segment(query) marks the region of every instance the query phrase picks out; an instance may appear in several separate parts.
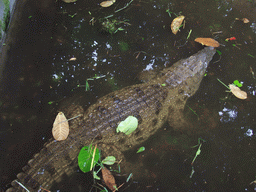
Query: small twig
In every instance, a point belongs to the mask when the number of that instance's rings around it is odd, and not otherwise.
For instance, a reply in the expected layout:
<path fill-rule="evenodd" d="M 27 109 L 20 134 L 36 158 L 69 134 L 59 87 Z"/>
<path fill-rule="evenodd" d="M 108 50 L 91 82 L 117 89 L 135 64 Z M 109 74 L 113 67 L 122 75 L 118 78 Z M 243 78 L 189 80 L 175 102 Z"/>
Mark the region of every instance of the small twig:
<path fill-rule="evenodd" d="M 119 9 L 116 11 L 114 12 L 116 13 L 120 11 L 121 11 L 129 6 L 133 1 L 134 0 L 131 0 L 127 5 L 120 9 Z"/>
<path fill-rule="evenodd" d="M 63 122 L 69 121 L 73 119 L 78 118 L 80 116 L 82 116 L 82 114 L 80 114 L 76 116 L 71 118 L 64 121 L 59 122 L 58 124 L 65 123 Z"/>
<path fill-rule="evenodd" d="M 52 192 L 48 190 L 41 187 L 39 188 L 48 192 Z"/>
<path fill-rule="evenodd" d="M 217 78 L 218 81 L 223 85 L 230 90 L 230 88 L 219 79 Z"/>
<path fill-rule="evenodd" d="M 217 34 L 224 33 L 221 31 L 216 31 L 218 32 L 213 32 L 212 35 Z"/>
<path fill-rule="evenodd" d="M 30 192 L 25 186 L 16 180 L 14 181 L 17 183 L 24 189 L 28 192 Z"/>
<path fill-rule="evenodd" d="M 117 189 L 118 189 L 124 185 L 124 183 L 120 185 Z M 119 191 L 115 189 L 113 192 L 117 191 Z"/>
<path fill-rule="evenodd" d="M 187 35 L 187 39 L 189 39 L 190 35 L 191 35 L 192 29 L 189 31 L 188 37 Z"/>
<path fill-rule="evenodd" d="M 198 116 L 196 112 L 191 108 L 187 105 L 186 106 L 197 116 Z"/>
<path fill-rule="evenodd" d="M 92 170 L 93 166 L 94 162 L 93 164 L 94 160 L 97 147 L 97 143 L 96 145 L 93 153 L 93 157 L 90 169 L 90 172 Z"/>

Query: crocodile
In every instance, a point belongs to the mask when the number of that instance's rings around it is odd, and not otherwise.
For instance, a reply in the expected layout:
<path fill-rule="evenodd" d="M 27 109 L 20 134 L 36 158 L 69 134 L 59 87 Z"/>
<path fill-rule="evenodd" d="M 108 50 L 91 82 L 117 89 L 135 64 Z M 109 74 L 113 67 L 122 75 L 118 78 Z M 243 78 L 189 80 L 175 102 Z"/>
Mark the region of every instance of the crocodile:
<path fill-rule="evenodd" d="M 114 149 L 120 153 L 120 154 L 145 141 L 167 122 L 175 129 L 182 129 L 189 128 L 183 116 L 183 112 L 187 99 L 195 94 L 198 89 L 203 78 L 208 65 L 216 51 L 213 47 L 205 47 L 205 48 L 186 59 L 182 59 L 171 66 L 159 72 L 156 77 L 144 83 L 132 85 L 110 93 L 98 99 L 96 103 L 89 106 L 85 112 L 81 106 L 74 106 L 74 109 L 70 111 L 68 116 L 73 117 L 79 114 L 83 114 L 80 117 L 70 122 L 70 134 L 66 140 L 58 141 L 51 139 L 46 143 L 39 153 L 35 154 L 31 160 L 29 160 L 26 166 L 21 169 L 24 171 L 17 175 L 17 179 L 12 182 L 12 187 L 6 190 L 7 192 L 18 191 L 26 191 L 21 185 L 25 186 L 30 192 L 37 191 L 41 188 L 50 190 L 55 183 L 60 183 L 63 178 L 71 175 L 77 171 L 77 159 L 80 149 L 84 146 L 88 145 L 92 142 L 100 148 L 103 154 Z M 138 120 L 138 128 L 128 136 L 123 133 L 117 133 L 116 129 L 119 123 L 129 116 L 135 116 Z"/>

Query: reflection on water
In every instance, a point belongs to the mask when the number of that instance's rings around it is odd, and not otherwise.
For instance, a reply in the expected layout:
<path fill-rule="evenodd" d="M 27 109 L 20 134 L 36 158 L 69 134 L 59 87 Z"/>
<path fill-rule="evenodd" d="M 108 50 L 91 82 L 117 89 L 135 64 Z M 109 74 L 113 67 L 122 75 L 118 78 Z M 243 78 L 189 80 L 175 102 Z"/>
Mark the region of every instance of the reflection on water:
<path fill-rule="evenodd" d="M 245 24 L 234 19 L 248 16 L 241 13 L 227 1 L 164 1 L 160 0 L 146 2 L 140 1 L 133 1 L 126 9 L 115 14 L 110 19 L 124 22 L 115 27 L 123 28 L 112 35 L 101 29 L 101 19 L 110 15 L 115 11 L 126 5 L 130 1 L 121 1 L 106 9 L 99 8 L 98 2 L 90 1 L 79 1 L 73 4 L 67 4 L 57 1 L 57 22 L 51 35 L 44 33 L 45 37 L 42 41 L 53 41 L 49 48 L 30 48 L 28 53 L 24 51 L 26 66 L 18 57 L 9 62 L 13 65 L 18 62 L 27 67 L 24 73 L 29 75 L 11 76 L 20 83 L 14 85 L 19 89 L 24 84 L 26 88 L 21 89 L 19 100 L 14 107 L 7 102 L 0 106 L 6 109 L 1 115 L 3 129 L 11 131 L 1 135 L 1 150 L 5 151 L 6 159 L 14 159 L 8 168 L 1 168 L 3 185 L 8 184 L 32 155 L 26 155 L 25 151 L 21 152 L 23 162 L 16 165 L 18 151 L 24 150 L 37 152 L 42 144 L 42 141 L 34 145 L 35 141 L 50 137 L 49 131 L 57 108 L 56 104 L 64 98 L 74 94 L 81 94 L 89 96 L 82 106 L 87 106 L 96 101 L 98 97 L 131 84 L 140 83 L 137 78 L 141 71 L 164 68 L 169 66 L 176 61 L 189 56 L 203 48 L 192 40 L 198 37 L 212 37 L 219 41 L 224 46 L 219 47 L 219 62 L 211 64 L 198 92 L 187 104 L 185 111 L 187 118 L 193 122 L 195 126 L 184 132 L 175 131 L 167 125 L 147 142 L 143 144 L 147 151 L 136 155 L 136 149 L 126 154 L 130 161 L 135 164 L 139 162 L 142 166 L 143 174 L 145 178 L 132 181 L 124 186 L 129 191 L 254 191 L 256 184 L 249 184 L 255 180 L 256 170 L 255 148 L 256 144 L 254 133 L 256 128 L 254 111 L 255 107 L 255 79 L 254 75 L 256 54 L 255 49 L 255 21 L 249 17 L 251 23 Z M 249 98 L 243 101 L 236 98 L 230 94 L 228 100 L 223 101 L 227 94 L 224 87 L 218 82 L 217 78 L 230 85 L 235 79 L 243 83 L 243 90 L 247 92 Z M 172 34 L 169 26 L 171 22 L 179 13 L 186 16 L 185 29 L 181 28 L 177 35 Z M 74 187 L 74 191 L 83 190 L 85 184 L 81 182 L 85 176 L 75 175 L 77 179 L 67 178 L 71 184 L 64 184 L 60 191 L 65 191 L 65 187 L 72 186 L 76 182 L 78 187 Z M 190 178 L 192 169 L 191 163 L 197 151 L 194 147 L 197 143 L 199 137 L 207 141 L 202 144 L 201 152 L 194 164 L 194 174 Z M 19 43 L 19 47 L 39 42 L 28 38 Z M 116 175 L 119 185 L 126 181 L 126 176 L 120 177 Z M 28 29 L 32 25 L 38 24 L 37 19 L 22 27 Z M 34 133 L 45 126 L 50 128 L 39 134 Z M 226 42 L 225 38 L 236 37 L 237 41 L 233 42 Z M 96 76 L 106 75 L 103 79 L 87 80 Z M 88 81 L 90 87 L 88 93 L 83 89 Z M 46 122 L 45 125 L 35 126 L 34 122 Z M 43 115 L 43 120 L 39 114 L 47 112 L 52 115 Z M 36 40 L 44 28 L 35 35 Z M 53 107 L 47 104 L 51 101 L 55 102 Z M 190 30 L 192 30 L 191 37 L 187 39 Z M 39 47 L 45 47 L 40 42 Z M 10 169 L 12 174 L 6 174 Z M 20 143 L 13 142 L 20 139 Z M 28 134 L 30 139 L 26 141 Z M 171 16 L 167 12 L 168 8 Z"/>
<path fill-rule="evenodd" d="M 225 123 L 234 121 L 236 118 L 238 113 L 236 108 L 234 105 L 234 109 L 229 109 L 225 107 L 224 107 L 222 111 L 219 112 L 219 116 L 221 117 L 220 120 L 221 122 Z"/>

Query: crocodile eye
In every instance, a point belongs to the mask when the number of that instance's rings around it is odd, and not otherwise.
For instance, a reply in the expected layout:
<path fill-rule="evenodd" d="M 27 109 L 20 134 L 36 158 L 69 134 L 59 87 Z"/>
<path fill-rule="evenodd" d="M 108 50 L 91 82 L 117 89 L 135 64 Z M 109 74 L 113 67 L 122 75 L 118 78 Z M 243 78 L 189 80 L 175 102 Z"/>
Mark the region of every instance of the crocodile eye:
<path fill-rule="evenodd" d="M 107 109 L 105 107 L 99 106 L 98 109 L 100 112 L 105 113 L 107 112 Z"/>

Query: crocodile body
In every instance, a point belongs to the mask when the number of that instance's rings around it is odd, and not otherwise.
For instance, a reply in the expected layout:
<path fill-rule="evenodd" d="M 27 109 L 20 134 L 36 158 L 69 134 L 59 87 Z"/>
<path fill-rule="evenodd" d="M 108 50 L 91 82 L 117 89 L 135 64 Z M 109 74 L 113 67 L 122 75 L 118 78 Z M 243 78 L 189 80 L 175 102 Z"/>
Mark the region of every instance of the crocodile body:
<path fill-rule="evenodd" d="M 17 175 L 18 181 L 31 191 L 37 191 L 41 187 L 50 190 L 53 185 L 61 181 L 63 177 L 69 176 L 77 170 L 77 157 L 80 150 L 83 146 L 88 145 L 93 141 L 93 145 L 103 146 L 101 149 L 104 154 L 105 144 L 109 144 L 122 153 L 141 143 L 156 132 L 167 120 L 173 128 L 180 129 L 184 128 L 185 121 L 182 117 L 182 113 L 187 99 L 197 91 L 202 80 L 208 65 L 216 51 L 213 47 L 207 47 L 188 58 L 177 62 L 169 68 L 165 69 L 158 74 L 157 77 L 151 80 L 146 83 L 133 85 L 111 93 L 101 98 L 87 109 L 80 118 L 70 122 L 70 134 L 66 140 L 58 142 L 52 139 L 45 144 L 44 148 L 29 161 L 27 165 L 23 168 L 23 172 Z M 131 134 L 127 136 L 122 133 L 116 133 L 116 128 L 119 123 L 131 115 L 137 117 L 139 121 L 138 128 Z M 6 191 L 26 191 L 14 181 L 12 183 L 13 187 Z M 73 111 L 69 111 L 71 114 L 67 117 L 73 117 L 81 113 L 82 108 L 78 107 Z M 97 140 L 93 138 L 100 136 Z"/>

